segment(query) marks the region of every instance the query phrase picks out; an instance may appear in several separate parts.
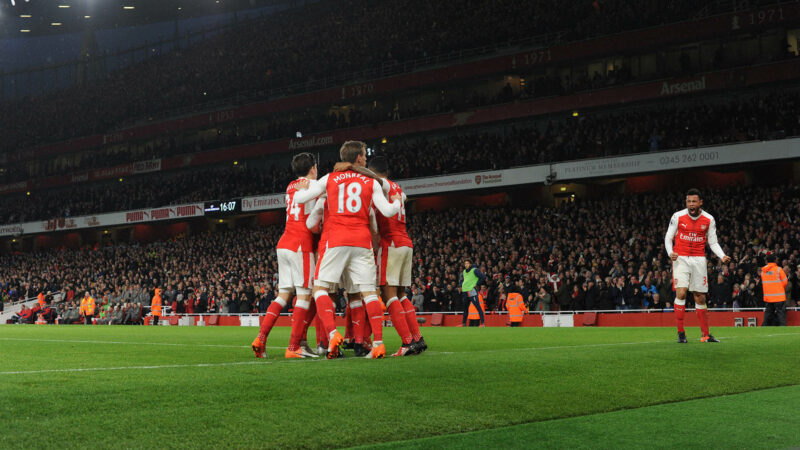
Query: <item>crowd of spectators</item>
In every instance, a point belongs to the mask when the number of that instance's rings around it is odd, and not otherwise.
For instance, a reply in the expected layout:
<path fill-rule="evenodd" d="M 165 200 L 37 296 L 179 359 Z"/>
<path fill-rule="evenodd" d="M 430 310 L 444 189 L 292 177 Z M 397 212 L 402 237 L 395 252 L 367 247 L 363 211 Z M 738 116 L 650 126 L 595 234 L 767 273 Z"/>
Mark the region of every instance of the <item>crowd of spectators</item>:
<path fill-rule="evenodd" d="M 53 292 L 52 308 L 68 323 L 78 322 L 78 304 L 85 291 L 96 299 L 98 320 L 114 324 L 137 324 L 147 314 L 156 287 L 163 287 L 162 300 L 166 309 L 179 313 L 242 313 L 265 312 L 269 304 L 277 295 L 277 265 L 274 247 L 283 228 L 272 227 L 253 230 L 239 230 L 180 237 L 147 245 L 113 245 L 104 247 L 14 254 L 0 257 L 0 301 L 9 302 L 35 297 L 41 292 Z"/>
<path fill-rule="evenodd" d="M 514 40 L 549 33 L 560 33 L 552 42 L 578 39 L 690 18 L 702 5 L 690 0 L 601 0 L 569 2 L 554 0 L 457 0 L 446 2 L 415 0 L 388 1 L 352 0 L 345 2 L 323 0 L 266 17 L 217 35 L 195 46 L 156 56 L 110 74 L 103 80 L 91 86 L 74 86 L 50 95 L 5 102 L 1 105 L 3 149 L 14 149 L 104 132 L 135 119 L 143 119 L 156 113 L 230 97 L 238 92 L 252 90 L 266 93 L 272 89 L 296 86 L 296 90 L 304 90 L 302 85 L 329 78 L 333 86 L 340 84 L 356 71 L 379 68 L 389 71 L 412 70 L 403 62 L 483 46 L 502 45 Z"/>
<path fill-rule="evenodd" d="M 671 283 L 671 264 L 664 249 L 663 238 L 671 213 L 683 208 L 683 192 L 605 195 L 602 199 L 566 202 L 558 206 L 471 208 L 409 214 L 409 233 L 415 245 L 411 300 L 423 311 L 460 311 L 463 306 L 458 280 L 464 258 L 469 257 L 488 278 L 481 290 L 489 310 L 502 310 L 506 294 L 512 289 L 521 293 L 531 311 L 640 309 L 669 310 L 674 299 Z M 44 290 L 63 293 L 64 305 L 57 311 L 66 315 L 74 305 L 76 293 L 93 292 L 102 311 L 108 304 L 106 319 L 113 322 L 121 310 L 123 324 L 134 307 L 130 321 L 139 316 L 133 304 L 148 305 L 155 287 L 164 286 L 163 303 L 178 313 L 263 313 L 276 295 L 277 273 L 275 245 L 283 227 L 276 225 L 265 228 L 243 229 L 186 236 L 146 245 L 116 245 L 107 247 L 11 254 L 0 257 L 0 294 L 6 302 L 31 297 Z M 714 257 L 709 258 L 710 306 L 720 308 L 761 307 L 762 289 L 758 271 L 767 252 L 774 253 L 790 280 L 790 307 L 800 303 L 800 186 L 791 184 L 773 187 L 734 187 L 706 192 L 705 209 L 715 215 L 721 246 L 733 260 L 726 266 Z"/>
<path fill-rule="evenodd" d="M 488 277 L 483 294 L 489 310 L 501 309 L 509 288 L 521 292 L 530 310 L 555 310 L 670 309 L 674 298 L 671 280 L 671 264 L 664 248 L 664 236 L 671 214 L 683 207 L 683 193 L 665 194 L 614 195 L 604 199 L 563 203 L 560 207 L 455 209 L 442 212 L 424 212 L 410 215 L 409 232 L 415 244 L 414 288 L 412 293 L 426 311 L 459 311 L 462 307 L 458 278 L 463 258 L 470 257 Z M 798 305 L 800 295 L 800 185 L 768 188 L 736 187 L 706 193 L 705 208 L 716 217 L 721 245 L 733 261 L 724 266 L 713 256 L 709 258 L 710 304 L 718 308 L 761 307 L 763 299 L 758 269 L 762 266 L 767 252 L 777 253 L 779 263 L 790 278 L 790 306 Z"/>
<path fill-rule="evenodd" d="M 401 179 L 482 170 L 492 170 L 524 165 L 709 145 L 747 141 L 768 140 L 800 135 L 800 94 L 792 90 L 779 90 L 719 101 L 681 103 L 550 119 L 520 122 L 511 127 L 482 131 L 463 130 L 454 136 L 413 138 L 377 145 L 374 151 L 388 156 L 394 179 Z M 282 192 L 292 177 L 289 168 L 254 160 L 250 163 L 171 173 L 161 172 L 129 178 L 122 182 L 91 183 L 44 191 L 34 191 L 29 195 L 8 195 L 0 198 L 0 223 L 13 223 L 194 202 Z M 337 152 L 328 152 L 323 155 L 320 174 L 327 173 L 332 167 Z"/>
<path fill-rule="evenodd" d="M 497 90 L 487 89 L 479 83 L 475 86 L 448 88 L 433 87 L 427 92 L 403 96 L 402 101 L 396 100 L 396 94 L 368 97 L 345 107 L 335 108 L 325 105 L 298 110 L 280 112 L 248 121 L 218 125 L 211 134 L 204 130 L 162 136 L 148 141 L 111 144 L 75 155 L 57 156 L 42 160 L 16 162 L 7 166 L 5 171 L 0 171 L 0 185 L 49 176 L 62 175 L 140 161 L 202 152 L 216 149 L 291 137 L 299 131 L 305 134 L 321 133 L 335 130 L 397 121 L 434 114 L 463 112 L 470 109 L 530 99 L 573 94 L 675 75 L 686 74 L 696 69 L 690 62 L 687 67 L 677 68 L 671 72 L 665 67 L 651 74 L 634 76 L 624 62 L 603 74 L 597 71 L 590 72 L 587 66 L 571 66 L 573 77 L 566 75 L 560 78 L 555 71 L 551 74 L 526 74 L 524 87 L 513 88 L 509 82 Z M 725 61 L 726 66 L 736 66 L 752 63 L 751 58 L 742 57 Z"/>

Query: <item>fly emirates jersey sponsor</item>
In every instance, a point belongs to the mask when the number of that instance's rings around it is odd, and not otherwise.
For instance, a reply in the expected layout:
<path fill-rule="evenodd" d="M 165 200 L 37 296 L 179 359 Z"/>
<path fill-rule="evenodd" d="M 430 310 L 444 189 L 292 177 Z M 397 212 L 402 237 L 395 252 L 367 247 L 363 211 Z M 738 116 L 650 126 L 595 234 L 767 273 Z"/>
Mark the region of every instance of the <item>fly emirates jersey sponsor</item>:
<path fill-rule="evenodd" d="M 413 243 L 408 235 L 406 227 L 406 215 L 404 203 L 406 197 L 401 188 L 397 183 L 386 179 L 386 181 L 389 185 L 389 191 L 387 197 L 391 198 L 394 194 L 402 197 L 400 213 L 392 217 L 386 217 L 378 212 L 375 214 L 381 239 L 381 246 L 408 247 L 413 247 Z"/>
<path fill-rule="evenodd" d="M 674 244 L 673 251 L 680 256 L 695 256 L 704 257 L 706 244 L 711 245 L 717 244 L 716 227 L 714 218 L 703 210 L 698 217 L 693 218 L 689 213 L 687 208 L 674 214 L 670 221 L 670 228 L 668 232 L 668 236 L 674 232 Z"/>
<path fill-rule="evenodd" d="M 294 199 L 295 195 L 298 191 L 296 188 L 297 183 L 308 179 L 304 178 L 299 178 L 288 185 L 285 198 L 286 204 L 286 224 L 284 232 L 276 247 L 280 249 L 285 249 L 293 251 L 311 252 L 314 250 L 312 234 L 306 226 L 306 221 L 314 205 L 314 200 L 301 204 L 295 204 Z"/>

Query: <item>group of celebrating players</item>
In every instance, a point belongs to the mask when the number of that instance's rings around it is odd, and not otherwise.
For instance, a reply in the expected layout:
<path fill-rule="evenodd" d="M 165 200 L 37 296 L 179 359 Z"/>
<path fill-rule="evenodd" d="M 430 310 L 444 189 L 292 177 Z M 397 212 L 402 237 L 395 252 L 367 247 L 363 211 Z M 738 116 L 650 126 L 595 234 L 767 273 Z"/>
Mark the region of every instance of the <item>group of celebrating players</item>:
<path fill-rule="evenodd" d="M 290 342 L 285 354 L 285 358 L 314 358 L 320 356 L 307 344 L 307 332 L 311 322 L 315 321 L 319 343 L 328 359 L 340 357 L 343 345 L 353 348 L 355 355 L 375 359 L 385 358 L 386 352 L 383 337 L 384 303 L 378 298 L 381 294 L 392 322 L 402 341 L 402 346 L 391 356 L 408 356 L 424 352 L 428 347 L 421 335 L 413 305 L 405 295 L 406 287 L 410 286 L 413 245 L 406 231 L 405 196 L 400 186 L 388 179 L 388 163 L 384 157 L 373 157 L 367 169 L 366 145 L 359 141 L 346 141 L 340 149 L 341 162 L 336 165 L 333 172 L 318 179 L 316 159 L 309 153 L 297 154 L 292 161 L 292 170 L 298 178 L 290 183 L 286 191 L 287 218 L 285 230 L 277 245 L 279 273 L 279 296 L 271 303 L 261 324 L 259 334 L 251 345 L 256 357 L 266 358 L 266 340 L 282 310 L 294 299 Z M 347 292 L 348 302 L 346 317 L 348 343 L 336 328 L 334 303 L 329 294 L 338 291 L 339 286 Z"/>
<path fill-rule="evenodd" d="M 373 157 L 367 169 L 366 145 L 360 141 L 346 141 L 340 149 L 341 162 L 335 166 L 333 172 L 318 179 L 316 159 L 309 153 L 297 154 L 292 161 L 292 169 L 298 178 L 290 183 L 286 191 L 287 218 L 285 230 L 277 245 L 279 272 L 279 297 L 270 304 L 252 348 L 257 358 L 266 358 L 266 340 L 282 310 L 294 299 L 290 342 L 285 354 L 285 358 L 315 358 L 324 353 L 328 359 L 340 357 L 343 345 L 353 348 L 355 355 L 376 359 L 386 357 L 383 335 L 384 303 L 378 297 L 382 295 L 391 320 L 403 343 L 393 356 L 407 356 L 423 352 L 427 347 L 421 335 L 414 308 L 405 293 L 411 282 L 413 244 L 406 231 L 405 196 L 400 186 L 388 179 L 388 164 L 385 157 Z M 665 238 L 665 248 L 673 262 L 673 281 L 676 292 L 675 313 L 679 344 L 687 342 L 684 326 L 685 302 L 689 290 L 693 293 L 703 342 L 720 342 L 709 333 L 708 313 L 705 301 L 708 285 L 705 251 L 707 245 L 724 264 L 731 261 L 717 242 L 715 219 L 702 209 L 702 196 L 697 189 L 687 191 L 686 209 L 673 214 Z M 348 303 L 346 316 L 348 341 L 336 330 L 334 305 L 329 292 L 338 292 L 338 286 L 347 291 Z M 318 339 L 318 352 L 307 344 L 307 329 L 315 319 Z"/>

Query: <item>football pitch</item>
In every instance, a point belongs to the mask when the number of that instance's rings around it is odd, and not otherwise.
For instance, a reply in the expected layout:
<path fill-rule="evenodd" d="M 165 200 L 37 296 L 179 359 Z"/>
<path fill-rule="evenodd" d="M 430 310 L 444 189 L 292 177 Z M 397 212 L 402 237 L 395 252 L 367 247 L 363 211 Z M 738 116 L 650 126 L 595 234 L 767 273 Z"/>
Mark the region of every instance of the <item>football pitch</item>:
<path fill-rule="evenodd" d="M 277 327 L 269 338 L 267 360 L 256 360 L 248 347 L 258 329 L 235 327 L 0 326 L 0 448 L 108 447 L 119 448 L 221 448 L 386 446 L 404 448 L 483 448 L 514 447 L 569 448 L 784 448 L 800 446 L 800 328 L 712 328 L 721 344 L 700 344 L 698 329 L 686 329 L 691 343 L 678 345 L 673 328 L 423 328 L 429 351 L 419 356 L 370 360 L 352 357 L 336 360 L 284 360 L 283 353 L 290 329 Z M 387 352 L 395 351 L 400 342 L 393 329 L 386 329 Z"/>

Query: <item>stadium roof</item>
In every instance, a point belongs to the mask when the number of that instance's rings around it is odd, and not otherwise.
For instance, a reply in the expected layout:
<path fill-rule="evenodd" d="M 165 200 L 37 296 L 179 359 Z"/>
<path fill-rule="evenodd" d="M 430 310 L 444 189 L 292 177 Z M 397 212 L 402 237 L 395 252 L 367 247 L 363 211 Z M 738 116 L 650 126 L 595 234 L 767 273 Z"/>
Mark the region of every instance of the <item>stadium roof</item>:
<path fill-rule="evenodd" d="M 286 0 L 0 0 L 0 38 L 13 38 L 68 33 L 85 30 L 87 26 L 97 29 L 109 29 L 225 13 L 275 4 L 286 3 Z"/>

